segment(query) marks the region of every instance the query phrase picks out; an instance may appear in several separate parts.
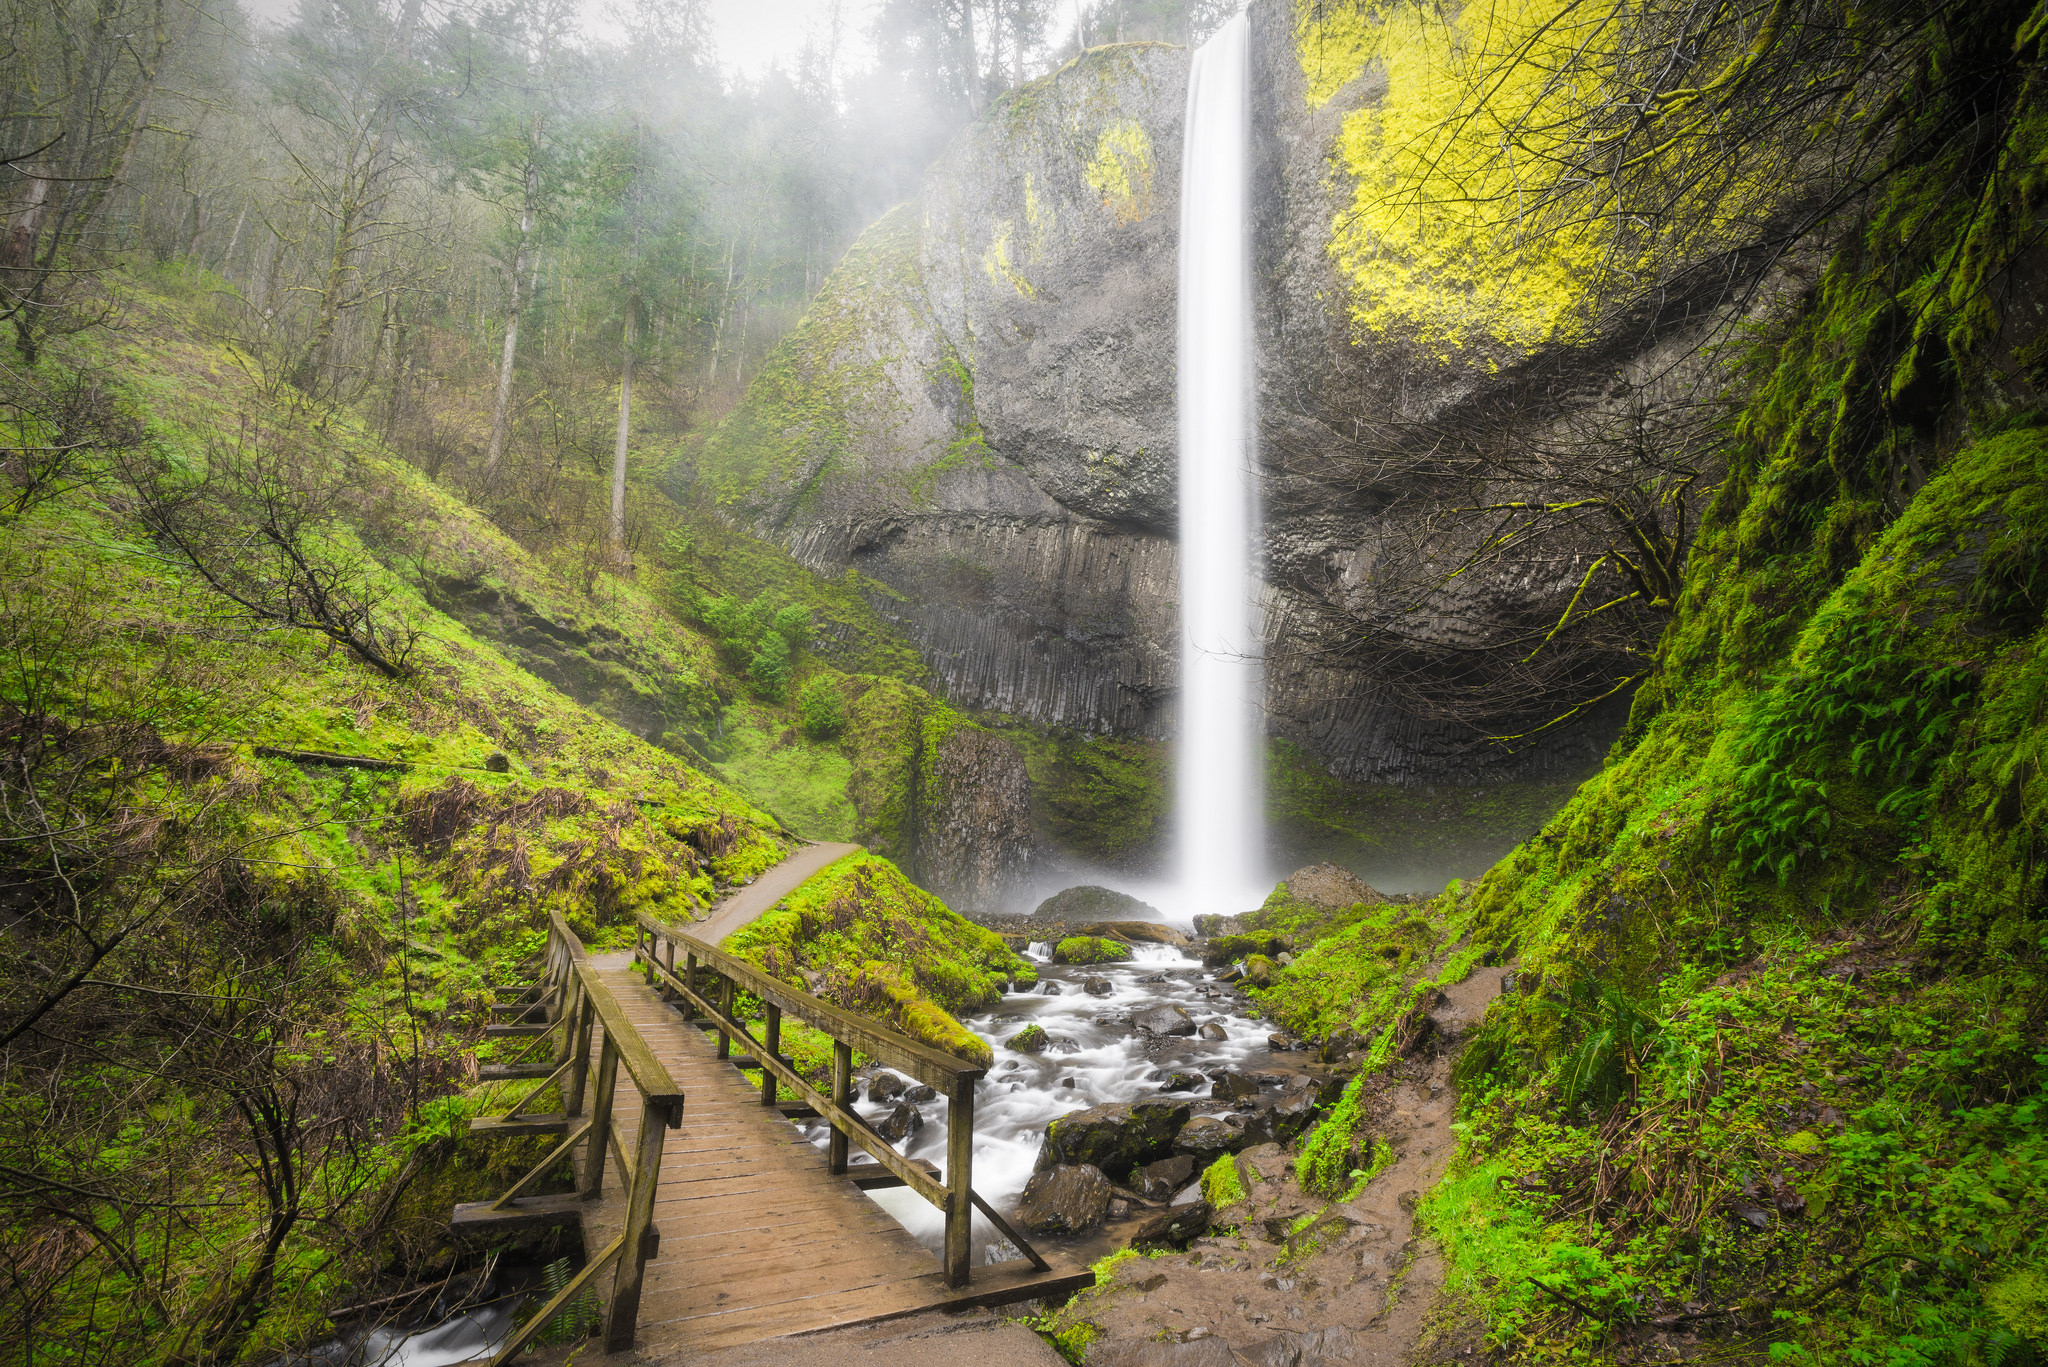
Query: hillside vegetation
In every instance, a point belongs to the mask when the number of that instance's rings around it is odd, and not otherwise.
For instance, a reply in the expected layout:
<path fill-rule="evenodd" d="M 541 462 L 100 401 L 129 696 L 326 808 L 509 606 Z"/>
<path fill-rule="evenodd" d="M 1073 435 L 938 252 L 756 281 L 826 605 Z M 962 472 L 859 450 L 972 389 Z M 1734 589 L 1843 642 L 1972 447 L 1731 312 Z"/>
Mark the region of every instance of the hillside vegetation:
<path fill-rule="evenodd" d="M 375 1286 L 446 1274 L 448 1206 L 510 1180 L 519 1155 L 460 1139 L 483 1092 L 465 1083 L 465 1056 L 486 1057 L 487 983 L 512 978 L 557 911 L 594 947 L 621 943 L 636 912 L 685 922 L 783 856 L 813 813 L 791 801 L 829 760 L 852 772 L 806 684 L 820 680 L 857 711 L 862 688 L 922 691 L 893 677 L 843 674 L 818 658 L 828 641 L 848 665 L 909 670 L 915 658 L 849 589 L 815 579 L 774 550 L 672 509 L 669 559 L 627 578 L 560 548 L 525 549 L 338 411 L 265 397 L 235 353 L 194 324 L 203 279 L 172 268 L 116 278 L 123 320 L 48 349 L 39 372 L 52 386 L 85 376 L 98 414 L 95 441 L 53 481 L 16 480 L 0 543 L 0 709 L 12 932 L 5 943 L 7 1077 L 0 1114 L 22 1318 L 10 1321 L 40 1361 L 251 1361 L 324 1331 L 324 1312 Z M 885 941 L 929 926 L 937 937 L 909 973 L 844 1001 L 956 1050 L 965 1034 L 946 1011 L 981 1005 L 1014 958 L 879 858 L 862 855 L 860 878 L 889 898 L 834 902 L 845 934 Z M 784 678 L 768 681 L 706 621 L 739 585 L 785 610 Z M 916 744 L 893 759 L 859 752 L 873 785 L 904 787 Z"/>

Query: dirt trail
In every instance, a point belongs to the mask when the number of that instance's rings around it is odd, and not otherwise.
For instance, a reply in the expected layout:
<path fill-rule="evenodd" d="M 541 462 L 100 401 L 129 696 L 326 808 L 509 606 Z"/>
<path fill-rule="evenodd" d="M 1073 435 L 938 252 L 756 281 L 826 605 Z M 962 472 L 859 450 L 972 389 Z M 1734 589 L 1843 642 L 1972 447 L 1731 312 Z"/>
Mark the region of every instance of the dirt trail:
<path fill-rule="evenodd" d="M 1442 1177 L 1453 1151 L 1451 1067 L 1462 1043 L 1499 990 L 1500 970 L 1479 969 L 1430 1010 L 1431 1032 L 1378 1094 L 1365 1131 L 1392 1144 L 1397 1160 L 1352 1203 L 1329 1204 L 1304 1194 L 1293 1179 L 1292 1155 L 1269 1144 L 1247 1153 L 1239 1169 L 1258 1179 L 1248 1186 L 1248 1202 L 1225 1213 L 1241 1227 L 1238 1236 L 1197 1239 L 1186 1254 L 1126 1261 L 1118 1267 L 1110 1287 L 1089 1298 L 1081 1315 L 1103 1330 L 1085 1355 L 1089 1367 L 1375 1367 L 1475 1360 L 1448 1343 L 1417 1355 L 1427 1319 L 1444 1279 L 1438 1250 L 1415 1234 L 1415 1201 Z M 1291 1257 L 1286 1242 L 1289 1228 L 1301 1215 L 1319 1215 Z"/>
<path fill-rule="evenodd" d="M 825 842 L 804 846 L 761 873 L 754 882 L 736 891 L 717 905 L 704 920 L 689 929 L 699 939 L 715 945 L 734 931 L 751 922 L 816 873 L 837 860 L 862 848 L 856 844 Z"/>

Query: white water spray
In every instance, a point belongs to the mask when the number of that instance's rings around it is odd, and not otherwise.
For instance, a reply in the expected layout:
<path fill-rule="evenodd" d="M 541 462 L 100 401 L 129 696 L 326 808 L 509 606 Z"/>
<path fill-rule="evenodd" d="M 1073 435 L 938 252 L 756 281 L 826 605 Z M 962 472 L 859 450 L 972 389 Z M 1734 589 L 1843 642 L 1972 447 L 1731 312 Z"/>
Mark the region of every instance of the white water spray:
<path fill-rule="evenodd" d="M 1257 517 L 1252 400 L 1248 190 L 1249 121 L 1246 20 L 1241 14 L 1216 33 L 1193 57 L 1186 110 L 1179 257 L 1178 386 L 1181 615 L 1181 736 L 1177 764 L 1178 837 L 1183 914 L 1235 913 L 1255 908 L 1262 898 L 1263 804 L 1260 768 L 1259 649 L 1252 556 Z"/>

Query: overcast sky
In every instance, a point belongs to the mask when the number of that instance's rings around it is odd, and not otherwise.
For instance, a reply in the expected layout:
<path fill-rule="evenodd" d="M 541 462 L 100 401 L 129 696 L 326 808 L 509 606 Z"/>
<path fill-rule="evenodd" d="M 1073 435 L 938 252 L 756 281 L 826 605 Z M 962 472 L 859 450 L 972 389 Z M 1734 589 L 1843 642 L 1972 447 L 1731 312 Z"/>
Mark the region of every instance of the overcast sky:
<path fill-rule="evenodd" d="M 709 0 L 712 32 L 720 63 L 755 78 L 775 63 L 792 70 L 807 40 L 815 39 L 821 49 L 829 43 L 836 8 L 841 29 L 841 71 L 862 69 L 873 59 L 867 33 L 880 0 Z"/>

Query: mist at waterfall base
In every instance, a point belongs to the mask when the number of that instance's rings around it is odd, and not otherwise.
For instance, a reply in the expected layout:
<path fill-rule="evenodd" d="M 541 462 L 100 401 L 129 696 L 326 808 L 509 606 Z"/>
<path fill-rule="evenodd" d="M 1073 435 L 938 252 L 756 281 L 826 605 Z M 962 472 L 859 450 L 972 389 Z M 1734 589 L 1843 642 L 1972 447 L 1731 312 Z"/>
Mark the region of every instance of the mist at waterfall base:
<path fill-rule="evenodd" d="M 1196 52 L 1190 72 L 1182 166 L 1177 353 L 1181 628 L 1180 731 L 1176 762 L 1176 839 L 1180 886 L 1175 919 L 1205 913 L 1232 914 L 1258 907 L 1271 880 L 1263 880 L 1263 798 L 1261 778 L 1260 645 L 1253 560 L 1258 501 L 1253 455 L 1249 241 L 1249 116 L 1246 19 L 1240 14 Z"/>

